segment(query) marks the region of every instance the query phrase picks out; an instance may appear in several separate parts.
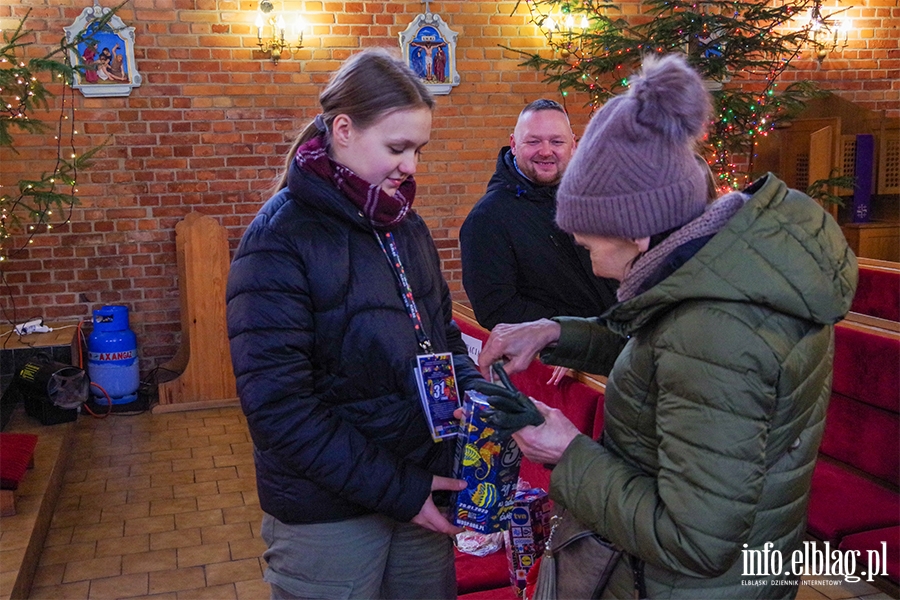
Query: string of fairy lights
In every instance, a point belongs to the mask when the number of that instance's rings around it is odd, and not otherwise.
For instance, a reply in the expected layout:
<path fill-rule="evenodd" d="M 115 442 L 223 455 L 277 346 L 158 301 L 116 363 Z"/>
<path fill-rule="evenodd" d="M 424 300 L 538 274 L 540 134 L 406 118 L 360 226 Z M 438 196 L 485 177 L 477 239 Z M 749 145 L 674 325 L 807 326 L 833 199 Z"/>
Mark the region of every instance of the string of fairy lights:
<path fill-rule="evenodd" d="M 19 56 L 30 43 L 26 40 L 29 33 L 24 26 L 28 17 L 26 13 L 15 31 L 5 37 L 0 53 L 0 100 L 3 110 L 0 114 L 0 146 L 7 148 L 14 155 L 18 153 L 15 147 L 16 136 L 45 132 L 49 129 L 48 124 L 34 116 L 36 111 L 43 108 L 56 115 L 53 123 L 55 147 L 55 157 L 52 169 L 33 179 L 22 178 L 14 184 L 6 184 L 1 187 L 14 190 L 0 195 L 0 265 L 35 242 L 36 234 L 54 229 L 52 221 L 57 219 L 56 209 L 63 214 L 62 225 L 69 223 L 76 202 L 78 170 L 87 158 L 86 154 L 79 155 L 76 149 L 76 107 L 73 85 L 74 70 L 66 42 L 39 59 L 25 60 Z M 48 99 L 56 95 L 50 92 L 38 76 L 42 72 L 49 72 L 51 80 L 60 86 L 58 109 L 49 109 Z M 21 238 L 21 243 L 12 244 Z"/>
<path fill-rule="evenodd" d="M 779 79 L 810 43 L 813 21 L 798 27 L 795 20 L 808 10 L 818 10 L 820 0 L 786 0 L 770 3 L 747 0 L 644 0 L 640 14 L 625 14 L 619 5 L 593 0 L 523 0 L 528 8 L 530 20 L 546 38 L 553 56 L 521 52 L 529 57 L 524 64 L 545 72 L 546 81 L 557 84 L 565 101 L 571 89 L 587 93 L 589 107 L 594 111 L 613 95 L 627 89 L 629 76 L 648 53 L 685 52 L 707 81 L 717 109 L 706 138 L 706 156 L 723 189 L 738 189 L 748 183 L 759 138 L 767 136 L 778 124 L 802 106 L 802 100 L 812 94 L 812 85 L 798 81 L 779 89 Z"/>

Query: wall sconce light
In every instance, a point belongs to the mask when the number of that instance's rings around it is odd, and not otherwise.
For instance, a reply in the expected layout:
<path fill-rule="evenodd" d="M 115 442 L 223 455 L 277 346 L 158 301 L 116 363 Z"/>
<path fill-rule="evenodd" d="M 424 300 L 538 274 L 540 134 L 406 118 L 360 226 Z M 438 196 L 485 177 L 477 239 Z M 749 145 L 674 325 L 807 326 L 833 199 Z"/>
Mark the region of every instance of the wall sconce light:
<path fill-rule="evenodd" d="M 555 19 L 551 14 L 542 15 L 535 21 L 542 33 L 552 42 L 555 34 L 564 36 L 566 41 L 565 46 L 560 51 L 563 58 L 567 58 L 573 53 L 579 50 L 578 44 L 574 43 L 574 39 L 578 37 L 591 26 L 590 21 L 586 15 L 578 15 L 571 13 L 559 14 Z"/>
<path fill-rule="evenodd" d="M 560 15 L 556 18 L 549 14 L 541 17 L 537 22 L 538 26 L 549 39 L 556 33 L 561 33 L 570 35 L 574 35 L 576 29 L 585 30 L 590 27 L 590 21 L 586 15 L 577 15 L 570 13 Z"/>
<path fill-rule="evenodd" d="M 271 0 L 260 0 L 256 17 L 255 26 L 257 30 L 258 46 L 263 53 L 269 54 L 272 61 L 277 64 L 283 52 L 288 50 L 291 54 L 303 47 L 303 33 L 304 25 L 300 16 L 297 16 L 289 34 L 287 31 L 284 16 L 274 11 L 274 6 Z"/>
<path fill-rule="evenodd" d="M 810 13 L 810 18 L 806 27 L 808 33 L 807 41 L 814 50 L 817 60 L 821 63 L 829 53 L 846 48 L 848 44 L 848 34 L 850 27 L 848 20 L 844 19 L 837 19 L 833 18 L 851 7 L 847 7 L 826 15 L 822 15 L 822 5 L 821 0 L 815 0 Z"/>

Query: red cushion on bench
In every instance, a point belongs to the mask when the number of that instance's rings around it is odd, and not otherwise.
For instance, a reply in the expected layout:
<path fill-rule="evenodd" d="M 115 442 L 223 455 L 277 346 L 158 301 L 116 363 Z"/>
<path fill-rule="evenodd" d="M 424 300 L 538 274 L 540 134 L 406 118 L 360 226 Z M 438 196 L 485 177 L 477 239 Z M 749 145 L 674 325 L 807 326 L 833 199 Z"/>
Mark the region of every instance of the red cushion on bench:
<path fill-rule="evenodd" d="M 0 433 L 0 488 L 12 490 L 17 489 L 32 459 L 37 442 L 39 436 L 31 434 Z"/>
<path fill-rule="evenodd" d="M 900 484 L 900 414 L 859 402 L 837 393 L 833 393 L 828 408 L 826 426 L 820 452 L 850 465 L 878 478 L 883 479 L 896 485 Z"/>
<path fill-rule="evenodd" d="M 900 583 L 900 526 L 896 526 L 849 535 L 842 539 L 839 546 L 840 550 L 859 550 L 861 554 L 857 562 L 861 564 L 868 564 L 868 551 L 876 551 L 878 556 L 882 556 L 882 542 L 886 542 L 886 563 L 887 577 L 893 581 Z M 881 567 L 875 572 L 883 574 L 885 565 L 877 565 Z"/>
<path fill-rule="evenodd" d="M 896 412 L 900 409 L 900 396 L 897 391 L 900 387 L 900 336 L 888 333 L 880 333 L 854 328 L 850 325 L 841 323 L 835 327 L 835 349 L 833 391 L 849 397 L 888 410 Z"/>
<path fill-rule="evenodd" d="M 460 318 L 455 318 L 454 321 L 462 333 L 472 337 L 482 342 L 482 343 L 486 342 L 489 336 L 489 332 L 478 326 L 470 323 L 464 319 Z"/>
<path fill-rule="evenodd" d="M 816 537 L 833 542 L 837 542 L 846 535 L 875 529 L 900 525 L 900 494 L 879 485 L 836 464 L 820 458 L 817 463 L 813 474 L 808 514 L 808 529 Z"/>
<path fill-rule="evenodd" d="M 593 432 L 594 421 L 596 410 L 596 405 L 601 393 L 570 377 L 564 377 L 562 382 L 557 386 L 547 384 L 554 369 L 535 360 L 526 371 L 511 376 L 513 382 L 520 391 L 541 401 L 553 408 L 559 409 L 583 433 L 590 436 Z"/>
<path fill-rule="evenodd" d="M 860 265 L 857 290 L 851 306 L 851 311 L 893 321 L 900 321 L 900 273 L 894 270 L 889 270 Z"/>
<path fill-rule="evenodd" d="M 455 550 L 458 593 L 460 595 L 478 591 L 494 589 L 504 586 L 511 588 L 509 562 L 502 547 L 500 550 L 482 557 L 464 553 Z"/>
<path fill-rule="evenodd" d="M 537 464 L 523 457 L 520 467 L 519 478 L 528 483 L 530 488 L 540 488 L 546 491 L 549 490 L 551 471 L 540 464 Z"/>
<path fill-rule="evenodd" d="M 511 585 L 507 585 L 507 586 L 500 588 L 479 591 L 457 596 L 461 599 L 470 600 L 517 600 L 519 598 Z"/>

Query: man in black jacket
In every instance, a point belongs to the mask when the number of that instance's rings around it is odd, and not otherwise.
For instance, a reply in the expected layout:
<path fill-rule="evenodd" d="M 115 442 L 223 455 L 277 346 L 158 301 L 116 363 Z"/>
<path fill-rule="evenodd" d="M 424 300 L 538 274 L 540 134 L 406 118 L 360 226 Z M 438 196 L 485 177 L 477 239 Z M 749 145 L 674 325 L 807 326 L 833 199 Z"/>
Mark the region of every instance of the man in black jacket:
<path fill-rule="evenodd" d="M 508 147 L 502 148 L 498 157 L 496 171 L 488 185 L 486 194 L 476 203 L 460 230 L 463 284 L 479 324 L 489 329 L 500 323 L 517 323 L 558 316 L 597 317 L 616 301 L 616 281 L 594 276 L 588 252 L 575 244 L 573 238 L 554 225 L 556 191 L 577 144 L 564 108 L 552 100 L 540 99 L 526 106 L 520 114 Z"/>

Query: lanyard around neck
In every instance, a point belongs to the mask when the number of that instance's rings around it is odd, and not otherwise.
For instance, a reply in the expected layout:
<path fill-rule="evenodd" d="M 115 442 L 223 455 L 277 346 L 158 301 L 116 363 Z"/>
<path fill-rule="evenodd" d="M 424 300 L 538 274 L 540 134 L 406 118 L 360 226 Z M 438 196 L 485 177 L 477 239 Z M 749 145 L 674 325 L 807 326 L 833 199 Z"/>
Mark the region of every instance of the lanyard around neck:
<path fill-rule="evenodd" d="M 401 298 L 414 327 L 418 343 L 423 352 L 432 353 L 432 344 L 425 333 L 420 314 L 415 302 L 412 291 L 405 273 L 394 238 L 391 232 L 384 232 L 384 241 L 376 230 L 375 236 L 390 265 L 396 277 Z"/>

